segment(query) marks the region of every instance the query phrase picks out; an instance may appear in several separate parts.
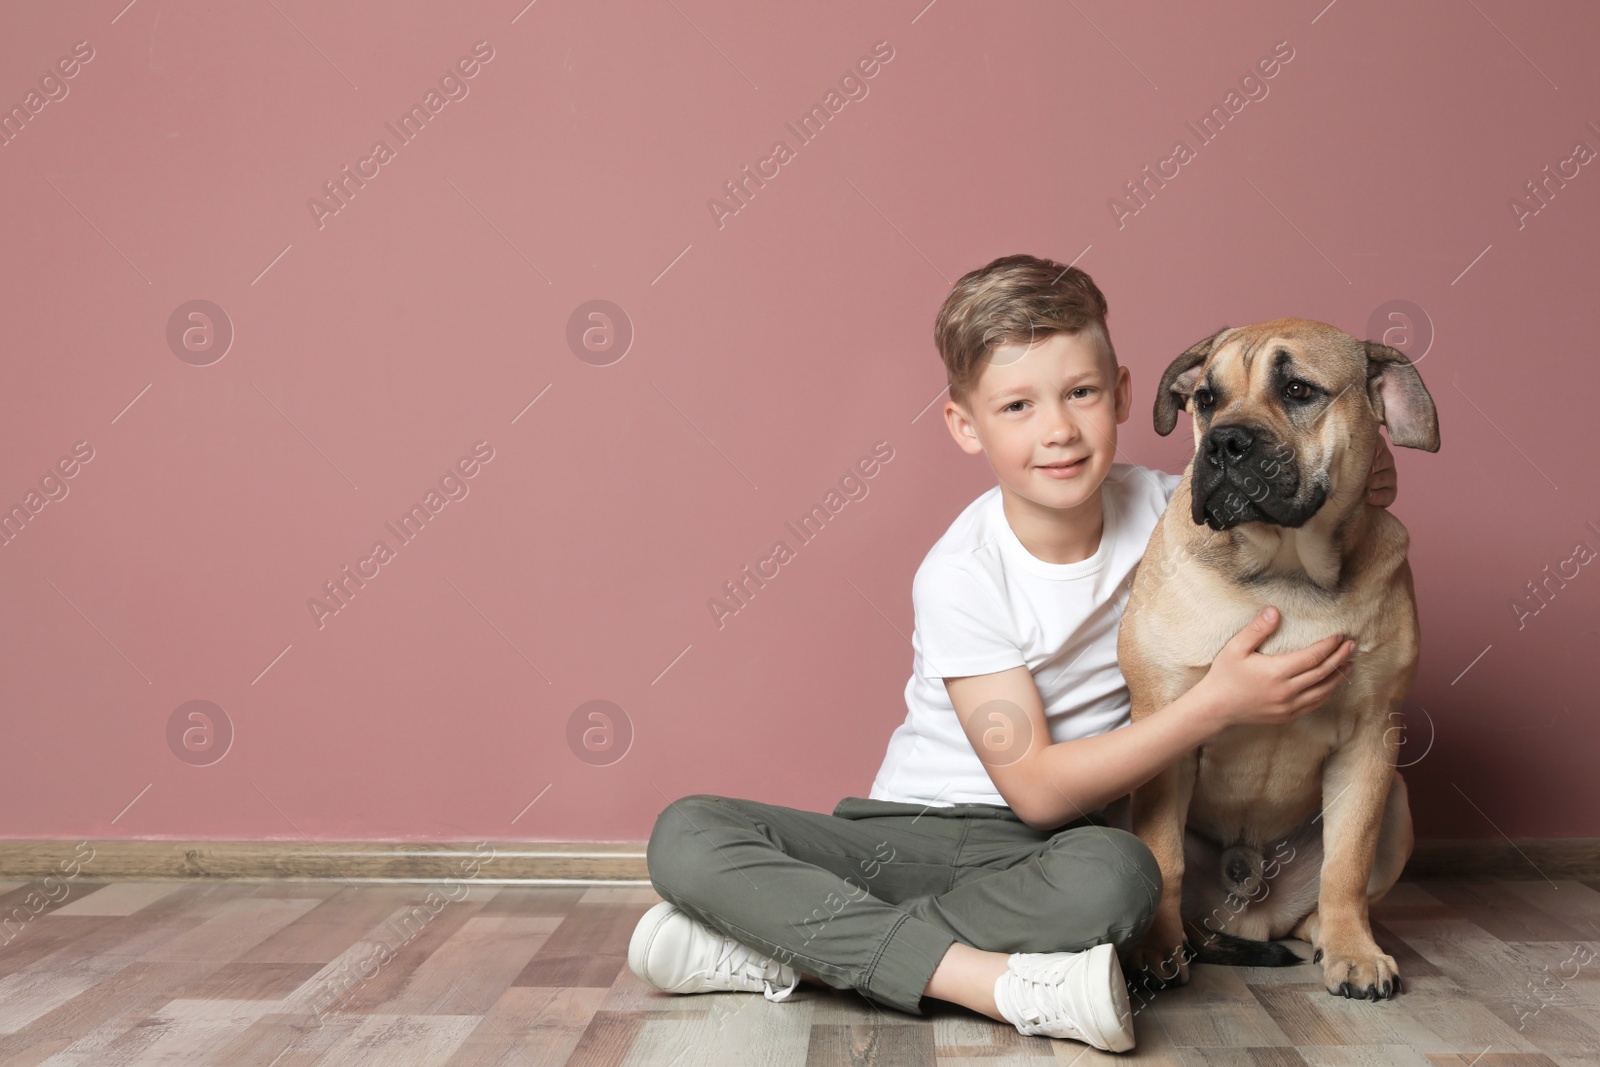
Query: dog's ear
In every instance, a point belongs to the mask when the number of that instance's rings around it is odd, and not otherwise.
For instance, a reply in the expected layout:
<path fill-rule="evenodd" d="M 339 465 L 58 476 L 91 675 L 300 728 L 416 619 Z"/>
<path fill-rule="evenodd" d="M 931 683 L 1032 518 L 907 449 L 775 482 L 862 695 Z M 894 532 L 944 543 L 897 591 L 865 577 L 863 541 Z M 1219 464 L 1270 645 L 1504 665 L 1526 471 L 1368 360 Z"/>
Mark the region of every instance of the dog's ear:
<path fill-rule="evenodd" d="M 1219 341 L 1230 329 L 1226 327 L 1192 346 L 1174 360 L 1165 371 L 1156 390 L 1154 405 L 1154 426 L 1159 435 L 1166 436 L 1176 425 L 1178 410 L 1186 405 L 1205 362 Z"/>
<path fill-rule="evenodd" d="M 1440 436 L 1435 405 L 1412 362 L 1397 349 L 1367 340 L 1363 344 L 1367 359 L 1367 387 L 1370 403 L 1379 420 L 1388 427 L 1390 439 L 1395 445 L 1435 452 L 1440 448 Z"/>

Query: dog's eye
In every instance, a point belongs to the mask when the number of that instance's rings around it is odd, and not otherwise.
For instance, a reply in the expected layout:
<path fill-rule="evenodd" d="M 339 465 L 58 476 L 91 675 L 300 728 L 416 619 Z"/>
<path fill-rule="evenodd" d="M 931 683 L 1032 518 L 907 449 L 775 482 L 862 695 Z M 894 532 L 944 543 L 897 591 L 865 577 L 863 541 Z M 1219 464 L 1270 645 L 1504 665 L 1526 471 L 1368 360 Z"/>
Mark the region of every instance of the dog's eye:
<path fill-rule="evenodd" d="M 1210 389 L 1204 388 L 1196 389 L 1193 395 L 1194 399 L 1197 405 L 1202 408 L 1209 408 L 1212 404 L 1214 400 L 1214 396 Z"/>
<path fill-rule="evenodd" d="M 1313 388 L 1306 382 L 1299 380 L 1291 380 L 1284 386 L 1284 392 L 1287 397 L 1298 400 L 1309 399 L 1313 394 Z"/>

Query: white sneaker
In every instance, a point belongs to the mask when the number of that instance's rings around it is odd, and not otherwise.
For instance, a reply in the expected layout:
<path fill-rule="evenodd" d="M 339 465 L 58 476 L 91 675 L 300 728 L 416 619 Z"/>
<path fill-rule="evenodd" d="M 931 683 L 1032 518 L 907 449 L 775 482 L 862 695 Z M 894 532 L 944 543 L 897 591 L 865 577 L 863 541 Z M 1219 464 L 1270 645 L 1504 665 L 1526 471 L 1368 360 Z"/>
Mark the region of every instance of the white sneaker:
<path fill-rule="evenodd" d="M 762 992 L 768 1001 L 778 1002 L 787 998 L 800 983 L 796 970 L 703 924 L 665 900 L 643 914 L 629 942 L 628 963 L 634 974 L 647 984 L 662 991 L 683 994 L 719 991 Z"/>
<path fill-rule="evenodd" d="M 1106 1051 L 1123 1052 L 1135 1047 L 1133 1024 L 1124 977 L 1113 944 L 1105 943 L 1080 952 L 1010 954 L 1007 972 L 998 978 L 993 991 L 999 1012 L 1023 1034 L 1075 1039 Z"/>

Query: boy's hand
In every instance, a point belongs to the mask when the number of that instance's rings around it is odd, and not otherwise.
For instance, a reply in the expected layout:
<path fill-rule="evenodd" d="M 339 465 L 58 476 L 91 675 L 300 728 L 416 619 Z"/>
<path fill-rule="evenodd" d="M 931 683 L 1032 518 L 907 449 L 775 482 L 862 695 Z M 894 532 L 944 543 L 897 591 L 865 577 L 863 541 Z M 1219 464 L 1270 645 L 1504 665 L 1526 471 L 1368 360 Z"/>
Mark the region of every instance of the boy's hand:
<path fill-rule="evenodd" d="M 1225 645 L 1195 689 L 1203 692 L 1220 729 L 1235 724 L 1282 725 L 1318 707 L 1347 675 L 1337 670 L 1352 654 L 1356 643 L 1336 634 L 1293 652 L 1271 655 L 1255 651 L 1276 627 L 1280 617 L 1276 607 L 1268 606 Z"/>
<path fill-rule="evenodd" d="M 1387 508 L 1397 497 L 1397 472 L 1393 456 L 1382 433 L 1378 432 L 1373 460 L 1366 482 L 1366 504 Z"/>

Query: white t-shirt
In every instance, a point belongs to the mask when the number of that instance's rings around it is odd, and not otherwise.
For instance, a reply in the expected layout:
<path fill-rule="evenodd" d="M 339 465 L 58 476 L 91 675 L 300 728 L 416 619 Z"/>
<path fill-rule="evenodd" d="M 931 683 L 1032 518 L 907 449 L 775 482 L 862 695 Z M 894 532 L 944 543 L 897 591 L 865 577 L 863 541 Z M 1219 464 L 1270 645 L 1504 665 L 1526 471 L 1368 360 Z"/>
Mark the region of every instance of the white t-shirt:
<path fill-rule="evenodd" d="M 1137 562 L 1182 475 L 1116 462 L 1102 484 L 1103 530 L 1097 552 L 1081 562 L 1057 564 L 1037 559 L 1023 546 L 1005 518 L 999 485 L 976 498 L 929 551 L 914 577 L 914 672 L 906 687 L 907 718 L 894 731 L 868 797 L 940 807 L 964 802 L 1006 806 L 964 732 L 942 679 L 987 674 L 1026 664 L 1040 693 L 1052 743 L 1097 735 L 1129 723 L 1129 695 L 1117 661 L 1117 633 Z"/>

